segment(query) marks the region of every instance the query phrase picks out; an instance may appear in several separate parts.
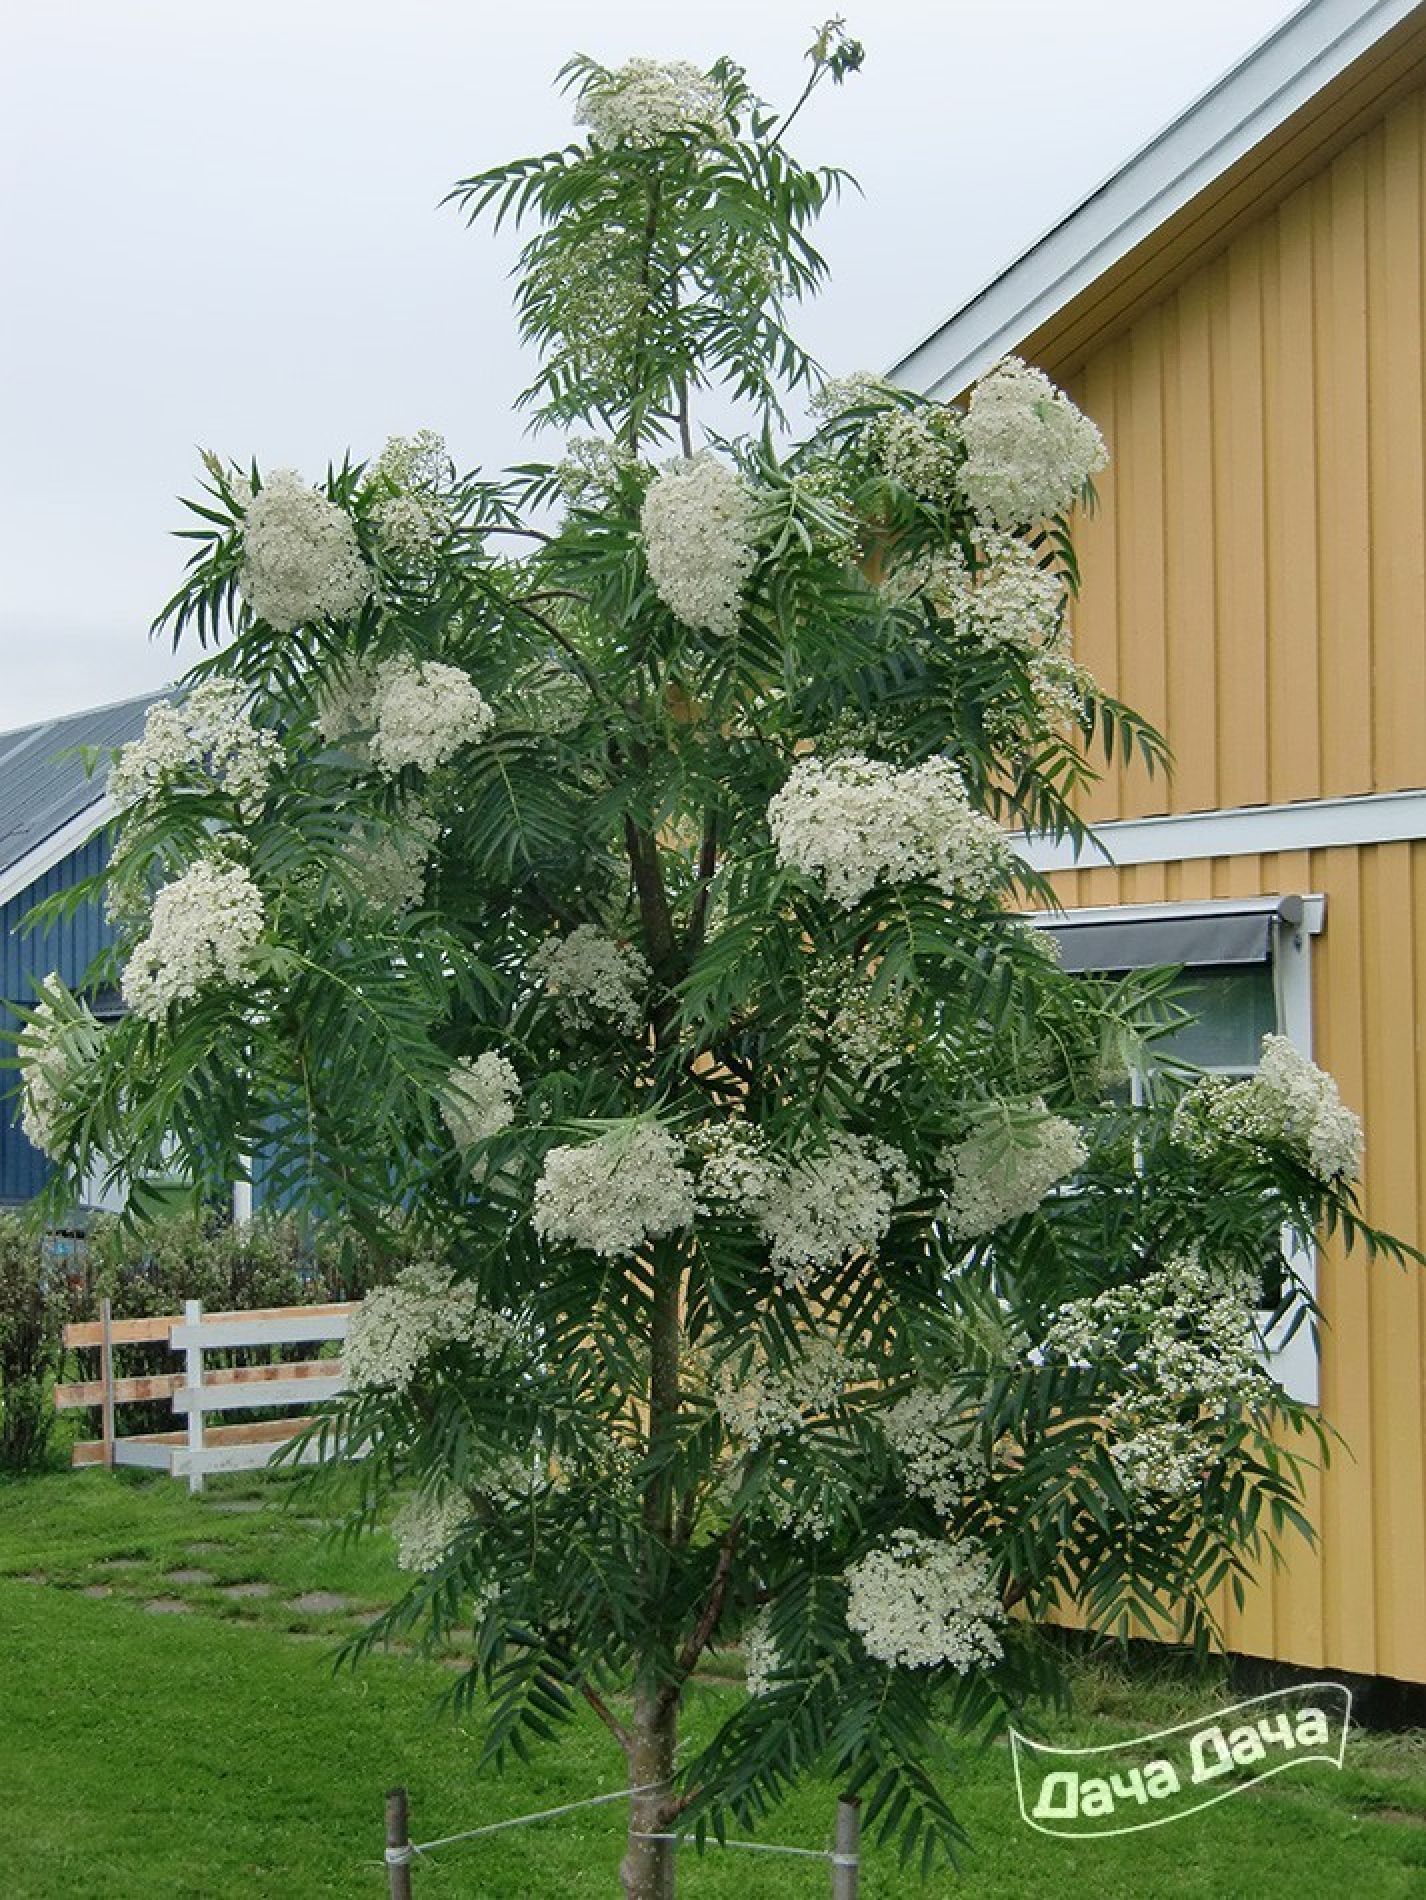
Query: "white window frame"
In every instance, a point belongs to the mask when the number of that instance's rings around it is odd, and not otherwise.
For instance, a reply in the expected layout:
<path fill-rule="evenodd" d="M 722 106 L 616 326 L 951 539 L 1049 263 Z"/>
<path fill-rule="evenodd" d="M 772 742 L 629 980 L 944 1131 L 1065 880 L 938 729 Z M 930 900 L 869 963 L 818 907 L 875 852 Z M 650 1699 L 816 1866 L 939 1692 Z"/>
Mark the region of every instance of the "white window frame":
<path fill-rule="evenodd" d="M 1030 913 L 1026 920 L 1044 930 L 1067 924 L 1126 923 L 1266 913 L 1270 919 L 1271 965 L 1278 1031 L 1311 1060 L 1313 1052 L 1311 943 L 1325 923 L 1325 898 L 1319 893 L 1298 898 L 1263 896 L 1251 898 L 1087 907 Z M 1314 1324 L 1305 1316 L 1289 1338 L 1294 1320 L 1302 1315 L 1305 1303 L 1300 1297 L 1273 1327 L 1269 1310 L 1259 1315 L 1266 1336 L 1266 1367 L 1292 1398 L 1315 1407 L 1320 1401 L 1320 1352 Z M 1311 1237 L 1303 1239 L 1288 1229 L 1284 1231 L 1284 1250 L 1302 1288 L 1315 1300 L 1318 1281 L 1317 1248 Z"/>

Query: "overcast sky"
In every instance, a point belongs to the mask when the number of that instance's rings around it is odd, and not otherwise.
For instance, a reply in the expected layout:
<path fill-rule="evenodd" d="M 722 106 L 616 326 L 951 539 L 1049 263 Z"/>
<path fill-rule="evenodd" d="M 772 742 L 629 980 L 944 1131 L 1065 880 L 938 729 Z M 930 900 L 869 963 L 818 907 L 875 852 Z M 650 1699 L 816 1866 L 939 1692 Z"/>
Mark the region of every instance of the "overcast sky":
<path fill-rule="evenodd" d="M 0 730 L 145 690 L 185 665 L 145 632 L 181 572 L 177 493 L 192 492 L 197 445 L 319 474 L 329 454 L 375 452 L 389 433 L 440 428 L 459 462 L 493 467 L 535 453 L 509 403 L 530 375 L 514 341 L 507 276 L 512 247 L 468 230 L 436 201 L 456 176 L 566 140 L 570 108 L 550 84 L 565 55 L 740 58 L 764 97 L 788 100 L 825 0 L 715 0 L 696 9 L 658 0 L 242 0 L 12 0 L 0 60 L 0 334 L 4 367 L 0 467 Z M 868 52 L 864 72 L 814 102 L 794 143 L 803 159 L 845 164 L 863 184 L 821 227 L 833 284 L 801 323 L 802 337 L 832 372 L 884 367 L 1033 240 L 1296 7 L 1281 0 L 1197 0 L 1188 8 L 1109 0 L 844 0 Z"/>

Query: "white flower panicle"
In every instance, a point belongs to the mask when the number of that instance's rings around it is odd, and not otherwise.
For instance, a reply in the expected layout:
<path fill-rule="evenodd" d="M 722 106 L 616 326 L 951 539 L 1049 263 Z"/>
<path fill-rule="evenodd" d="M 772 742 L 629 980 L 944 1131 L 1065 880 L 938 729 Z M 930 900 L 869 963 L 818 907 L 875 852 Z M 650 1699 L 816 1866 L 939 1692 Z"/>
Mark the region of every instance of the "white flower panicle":
<path fill-rule="evenodd" d="M 771 1693 L 781 1669 L 780 1651 L 771 1629 L 770 1610 L 764 1609 L 756 1616 L 743 1633 L 742 1640 L 747 1694 L 755 1699 Z"/>
<path fill-rule="evenodd" d="M 616 493 L 621 477 L 638 466 L 638 457 L 621 444 L 595 437 L 571 437 L 566 441 L 564 457 L 557 467 L 556 478 L 560 492 L 571 505 L 596 505 Z"/>
<path fill-rule="evenodd" d="M 827 1138 L 824 1149 L 809 1153 L 784 1170 L 759 1216 L 762 1231 L 769 1244 L 769 1263 L 788 1286 L 802 1285 L 817 1272 L 835 1267 L 851 1255 L 874 1257 L 890 1226 L 897 1204 L 915 1193 L 916 1185 L 904 1155 L 891 1144 L 838 1131 Z"/>
<path fill-rule="evenodd" d="M 972 902 L 985 899 L 1006 876 L 1012 859 L 996 824 L 972 806 L 959 773 L 948 760 L 937 758 L 904 769 L 854 752 L 826 761 L 811 756 L 797 761 L 783 789 L 769 802 L 768 819 L 780 863 L 820 881 L 831 899 L 850 910 L 878 884 L 929 883 Z"/>
<path fill-rule="evenodd" d="M 349 842 L 345 855 L 349 878 L 361 898 L 375 910 L 398 915 L 416 907 L 423 901 L 430 861 L 440 836 L 440 822 L 409 800 L 391 823 L 369 822 Z"/>
<path fill-rule="evenodd" d="M 463 749 L 486 736 L 494 722 L 493 712 L 469 676 L 457 667 L 434 661 L 422 662 L 407 658 L 384 661 L 375 671 L 373 686 L 371 758 L 385 776 L 393 777 L 410 765 L 428 773 L 435 771 Z"/>
<path fill-rule="evenodd" d="M 999 1630 L 1005 1618 L 991 1561 L 980 1544 L 970 1539 L 934 1540 L 910 1531 L 896 1532 L 886 1548 L 870 1552 L 847 1571 L 848 1596 L 847 1621 L 871 1657 L 894 1667 L 926 1668 L 944 1665 L 961 1674 L 996 1663 L 1004 1654 Z"/>
<path fill-rule="evenodd" d="M 486 1052 L 475 1058 L 462 1058 L 453 1065 L 440 1106 L 442 1114 L 456 1144 L 463 1150 L 484 1142 L 513 1124 L 522 1089 L 512 1062 L 496 1052 Z"/>
<path fill-rule="evenodd" d="M 725 637 L 736 633 L 744 589 L 757 560 L 754 536 L 756 501 L 740 474 L 710 454 L 704 453 L 669 464 L 651 483 L 642 506 L 641 527 L 649 573 L 659 597 L 674 616 L 685 625 Z"/>
<path fill-rule="evenodd" d="M 959 423 L 953 412 L 939 405 L 919 405 L 913 408 L 894 408 L 878 419 L 872 439 L 885 474 L 920 498 L 935 505 L 946 506 L 956 500 L 960 492 L 959 471 L 964 452 Z"/>
<path fill-rule="evenodd" d="M 455 469 L 441 434 L 425 428 L 408 437 L 392 436 L 372 466 L 366 481 L 374 496 L 371 511 L 382 552 L 416 563 L 424 562 L 451 529 L 450 498 Z"/>
<path fill-rule="evenodd" d="M 685 1164 L 682 1146 L 658 1123 L 629 1123 L 587 1143 L 550 1149 L 534 1194 L 532 1223 L 539 1238 L 547 1244 L 564 1244 L 614 1258 L 635 1256 L 648 1241 L 691 1225 L 696 1209 L 693 1178 Z"/>
<path fill-rule="evenodd" d="M 98 1054 L 103 1029 L 86 1006 L 77 1004 L 73 1011 L 61 1011 L 54 1002 L 60 979 L 52 973 L 42 985 L 32 1018 L 20 1031 L 15 1048 L 20 1068 L 21 1129 L 33 1146 L 53 1160 L 61 1158 L 59 1124 L 65 1108 L 72 1104 L 85 1072 Z"/>
<path fill-rule="evenodd" d="M 717 80 L 688 61 L 663 62 L 644 57 L 632 59 L 617 69 L 593 74 L 581 93 L 576 124 L 587 126 L 593 138 L 602 145 L 651 146 L 670 136 L 707 128 L 724 137 L 730 128 Z"/>
<path fill-rule="evenodd" d="M 358 613 L 372 593 L 374 577 L 361 552 L 353 524 L 346 512 L 288 468 L 274 471 L 246 507 L 239 589 L 252 614 L 278 631 L 291 631 L 303 623 L 322 619 L 343 620 Z"/>
<path fill-rule="evenodd" d="M 108 793 L 119 808 L 131 807 L 153 792 L 193 777 L 215 782 L 248 811 L 262 805 L 281 751 L 275 734 L 252 724 L 246 690 L 237 680 L 211 679 L 194 686 L 181 701 L 161 700 L 149 709 L 141 737 L 119 751 L 108 780 Z"/>
<path fill-rule="evenodd" d="M 836 1405 L 849 1385 L 865 1375 L 865 1366 L 843 1352 L 835 1337 L 812 1332 L 800 1340 L 794 1356 L 786 1363 L 774 1363 L 759 1344 L 751 1353 L 731 1356 L 720 1365 L 712 1378 L 712 1398 L 731 1440 L 752 1451 L 773 1438 L 799 1431 L 808 1417 L 822 1417 Z"/>
<path fill-rule="evenodd" d="M 631 1036 L 641 1032 L 645 1023 L 644 997 L 651 979 L 650 966 L 635 947 L 617 942 L 587 923 L 576 927 L 567 937 L 546 939 L 530 957 L 529 972 L 548 994 L 557 999 L 564 1015 L 578 1027 L 604 1022 Z"/>
<path fill-rule="evenodd" d="M 1109 1446 L 1109 1454 L 1119 1481 L 1127 1494 L 1133 1499 L 1183 1499 L 1199 1488 L 1212 1448 L 1212 1440 L 1174 1422 L 1149 1423 L 1129 1436 L 1118 1439 Z"/>
<path fill-rule="evenodd" d="M 375 722 L 374 703 L 375 686 L 372 668 L 362 662 L 349 660 L 335 667 L 328 666 L 320 676 L 315 696 L 314 719 L 317 729 L 328 744 L 348 750 L 362 764 L 370 764 L 370 744 L 358 735 L 369 733 Z"/>
<path fill-rule="evenodd" d="M 873 372 L 857 371 L 841 377 L 827 379 L 808 403 L 808 408 L 813 417 L 824 423 L 833 422 L 852 410 L 885 408 L 897 400 L 895 387 Z"/>
<path fill-rule="evenodd" d="M 343 1356 L 348 1388 L 356 1394 L 385 1387 L 399 1393 L 408 1391 L 434 1354 L 447 1345 L 460 1344 L 486 1359 L 499 1359 L 521 1336 L 518 1322 L 484 1304 L 470 1287 L 454 1282 L 448 1270 L 429 1262 L 405 1269 L 390 1285 L 369 1292 L 351 1319 Z"/>
<path fill-rule="evenodd" d="M 470 1500 L 460 1492 L 450 1491 L 436 1498 L 421 1492 L 407 1500 L 394 1516 L 391 1529 L 397 1544 L 397 1566 L 406 1572 L 427 1573 L 440 1566 L 455 1540 L 474 1522 Z"/>
<path fill-rule="evenodd" d="M 201 859 L 156 895 L 148 933 L 135 947 L 122 974 L 122 994 L 134 1013 L 150 1021 L 162 1021 L 171 1006 L 219 985 L 241 986 L 249 981 L 266 921 L 262 894 L 245 867 Z"/>
<path fill-rule="evenodd" d="M 1010 356 L 989 372 L 974 388 L 961 427 L 967 454 L 959 480 L 976 515 L 1006 530 L 1022 527 L 1068 508 L 1079 497 L 1086 483 L 1109 459 L 1100 432 L 1043 373 Z"/>
<path fill-rule="evenodd" d="M 1043 1350 L 1048 1357 L 1083 1366 L 1118 1365 L 1128 1380 L 1104 1408 L 1105 1443 L 1118 1480 L 1131 1503 L 1157 1509 L 1165 1502 L 1186 1499 L 1199 1489 L 1218 1452 L 1216 1436 L 1198 1423 L 1204 1413 L 1228 1406 L 1258 1410 L 1272 1401 L 1274 1388 L 1261 1362 L 1256 1277 L 1241 1268 L 1207 1268 L 1196 1255 L 1180 1256 L 1137 1282 L 1063 1304 L 1046 1331 Z"/>
<path fill-rule="evenodd" d="M 1083 1167 L 1088 1154 L 1081 1132 L 1073 1122 L 1048 1113 L 1039 1098 L 1029 1105 L 1028 1114 L 1002 1114 L 986 1120 L 941 1157 L 950 1178 L 944 1217 L 949 1234 L 960 1241 L 985 1236 L 1006 1222 L 1033 1212 L 1053 1188 Z"/>
<path fill-rule="evenodd" d="M 1059 649 L 1065 596 L 1061 578 L 1040 564 L 1033 550 L 1017 537 L 992 531 L 983 536 L 978 564 L 974 575 L 960 555 L 944 557 L 943 571 L 951 614 L 969 635 L 985 647 L 1008 646 L 1024 651 Z"/>
<path fill-rule="evenodd" d="M 699 1202 L 709 1212 L 729 1211 L 754 1220 L 769 1248 L 769 1263 L 785 1284 L 797 1287 L 855 1254 L 874 1257 L 890 1226 L 897 1205 L 915 1195 L 917 1184 L 904 1154 L 889 1143 L 837 1129 L 822 1135 L 819 1144 L 788 1160 L 774 1156 L 754 1126 L 730 1120 L 705 1137 Z"/>
<path fill-rule="evenodd" d="M 1082 1366 L 1116 1363 L 1133 1374 L 1137 1390 L 1134 1404 L 1157 1399 L 1172 1412 L 1189 1402 L 1258 1401 L 1271 1389 L 1261 1364 L 1257 1317 L 1258 1289 L 1253 1277 L 1238 1267 L 1206 1266 L 1196 1255 L 1182 1255 L 1132 1283 L 1062 1304 L 1045 1331 L 1042 1351 L 1051 1358 Z"/>
<path fill-rule="evenodd" d="M 911 1013 L 904 997 L 895 990 L 878 993 L 873 978 L 847 960 L 819 960 L 810 968 L 804 983 L 804 1001 L 810 1017 L 799 1038 L 815 1061 L 824 1048 L 866 1087 L 875 1084 L 905 1056 L 912 1039 Z"/>
<path fill-rule="evenodd" d="M 1263 1039 L 1261 1062 L 1255 1076 L 1236 1082 L 1210 1077 L 1185 1094 L 1175 1110 L 1175 1132 L 1186 1145 L 1204 1152 L 1222 1139 L 1295 1148 L 1307 1167 L 1325 1184 L 1360 1175 L 1363 1159 L 1362 1124 L 1356 1114 L 1342 1103 L 1335 1081 L 1281 1035 L 1268 1035 Z"/>
<path fill-rule="evenodd" d="M 902 1463 L 909 1491 L 925 1500 L 942 1515 L 950 1518 L 968 1494 L 976 1493 L 988 1477 L 988 1463 L 974 1436 L 975 1421 L 967 1416 L 965 1403 L 946 1391 L 925 1387 L 912 1390 L 888 1409 L 882 1421 L 885 1436 Z"/>

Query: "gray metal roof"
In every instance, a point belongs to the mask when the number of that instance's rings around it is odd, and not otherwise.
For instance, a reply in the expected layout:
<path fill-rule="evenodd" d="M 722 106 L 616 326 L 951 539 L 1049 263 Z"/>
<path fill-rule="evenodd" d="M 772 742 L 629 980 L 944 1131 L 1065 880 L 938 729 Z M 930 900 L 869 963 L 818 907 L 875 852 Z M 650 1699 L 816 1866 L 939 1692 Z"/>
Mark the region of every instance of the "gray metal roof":
<path fill-rule="evenodd" d="M 107 750 L 126 744 L 140 734 L 148 707 L 165 695 L 149 693 L 126 701 L 61 717 L 0 735 L 0 877 L 42 846 L 44 842 L 103 799 L 108 765 L 102 760 L 90 777 L 83 757 L 75 755 L 74 748 L 95 747 Z"/>

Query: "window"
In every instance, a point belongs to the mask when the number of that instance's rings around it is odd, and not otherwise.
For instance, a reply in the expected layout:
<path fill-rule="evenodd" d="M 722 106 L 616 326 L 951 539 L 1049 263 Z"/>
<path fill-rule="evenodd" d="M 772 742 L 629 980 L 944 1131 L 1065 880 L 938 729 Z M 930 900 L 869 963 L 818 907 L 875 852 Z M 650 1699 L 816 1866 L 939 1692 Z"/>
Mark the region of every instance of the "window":
<path fill-rule="evenodd" d="M 1311 1056 L 1310 944 L 1323 925 L 1324 899 L 1290 896 L 1074 910 L 1034 916 L 1031 921 L 1056 937 L 1066 969 L 1111 974 L 1168 964 L 1183 965 L 1185 993 L 1180 999 L 1194 1019 L 1157 1046 L 1208 1072 L 1245 1077 L 1256 1069 L 1263 1035 L 1279 1032 Z M 1289 1337 L 1294 1316 L 1290 1311 L 1269 1338 L 1268 1368 L 1292 1396 L 1310 1405 L 1318 1402 L 1319 1374 L 1316 1341 L 1305 1322 Z M 1283 1244 L 1302 1283 L 1316 1292 L 1316 1249 L 1288 1233 Z"/>

